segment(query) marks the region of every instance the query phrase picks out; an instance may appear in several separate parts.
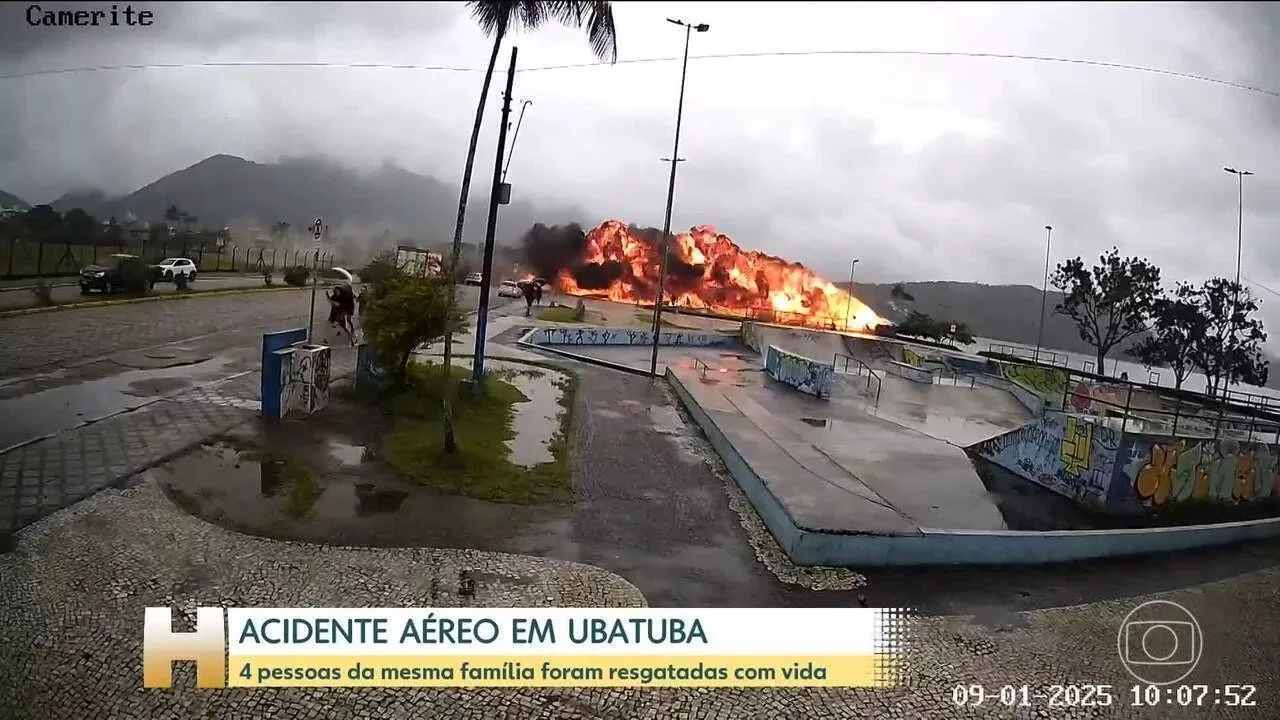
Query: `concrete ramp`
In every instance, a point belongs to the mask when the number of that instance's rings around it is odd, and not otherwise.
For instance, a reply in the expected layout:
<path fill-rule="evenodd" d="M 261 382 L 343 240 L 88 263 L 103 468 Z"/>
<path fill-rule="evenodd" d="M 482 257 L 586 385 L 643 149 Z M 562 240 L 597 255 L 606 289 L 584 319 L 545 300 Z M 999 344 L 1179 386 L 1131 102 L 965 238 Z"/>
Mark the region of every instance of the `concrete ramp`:
<path fill-rule="evenodd" d="M 878 407 L 867 407 L 868 414 L 962 448 L 993 438 L 1022 426 L 1032 418 L 1031 413 L 1008 392 L 979 384 L 954 386 L 943 384 L 923 384 L 885 373 L 881 377 L 883 382 Z M 839 389 L 835 392 L 854 394 L 848 389 Z"/>

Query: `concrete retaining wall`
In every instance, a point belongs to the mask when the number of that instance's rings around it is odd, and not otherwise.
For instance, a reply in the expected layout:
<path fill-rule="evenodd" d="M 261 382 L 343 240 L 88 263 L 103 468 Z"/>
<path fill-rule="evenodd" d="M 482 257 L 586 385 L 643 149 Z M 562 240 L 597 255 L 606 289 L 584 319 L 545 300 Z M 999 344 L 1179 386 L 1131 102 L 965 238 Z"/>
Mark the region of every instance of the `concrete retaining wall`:
<path fill-rule="evenodd" d="M 1072 499 L 1089 509 L 1119 516 L 1145 517 L 1186 504 L 1225 510 L 1260 503 L 1280 503 L 1280 447 L 1261 443 L 1248 443 L 1230 439 L 1177 438 L 1130 431 L 1124 433 L 1089 416 L 1050 411 L 1025 426 L 973 446 L 971 451 L 1019 476 Z"/>
<path fill-rule="evenodd" d="M 917 535 L 847 535 L 811 531 L 798 527 L 782 505 L 670 369 L 666 376 L 679 398 L 723 460 L 735 480 L 793 563 L 804 566 L 871 567 L 949 565 L 1012 565 L 1062 563 L 1109 557 L 1120 557 L 1187 550 L 1280 536 L 1280 518 L 1193 526 L 1133 529 L 1070 531 L 965 531 L 923 528 Z"/>
<path fill-rule="evenodd" d="M 824 399 L 830 398 L 834 373 L 833 365 L 782 350 L 775 346 L 771 345 L 767 347 L 765 368 L 767 375 L 775 380 L 805 393 Z"/>
<path fill-rule="evenodd" d="M 975 383 L 1007 391 L 1034 416 L 1039 416 L 1045 411 L 1046 401 L 1044 397 L 1004 378 L 988 374 L 976 373 L 972 375 Z"/>
<path fill-rule="evenodd" d="M 890 360 L 885 363 L 886 371 L 890 374 L 915 382 L 927 384 L 932 384 L 934 373 L 930 370 L 897 361 Z"/>
<path fill-rule="evenodd" d="M 538 345 L 653 345 L 653 335 L 651 330 L 613 327 L 576 327 L 558 326 L 533 329 L 521 339 L 527 342 Z M 736 343 L 736 335 L 693 331 L 660 331 L 657 343 L 662 346 L 712 346 Z"/>

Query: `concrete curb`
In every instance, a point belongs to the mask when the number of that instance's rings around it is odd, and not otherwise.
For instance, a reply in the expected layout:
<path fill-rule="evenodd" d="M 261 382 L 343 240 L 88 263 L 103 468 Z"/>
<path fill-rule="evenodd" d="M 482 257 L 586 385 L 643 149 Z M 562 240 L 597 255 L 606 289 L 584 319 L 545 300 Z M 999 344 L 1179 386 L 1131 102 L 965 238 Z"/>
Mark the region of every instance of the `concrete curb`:
<path fill-rule="evenodd" d="M 198 273 L 198 277 L 209 278 L 261 277 L 261 273 L 246 273 L 227 271 L 205 271 Z M 50 280 L 57 281 L 45 283 L 51 288 L 62 287 L 74 287 L 78 285 L 78 281 L 73 280 L 69 281 L 68 278 L 77 278 L 78 274 L 68 275 L 50 276 Z M 41 278 L 33 277 L 22 280 L 33 284 L 21 285 L 10 285 L 0 284 L 0 293 L 32 290 L 38 285 L 34 284 Z"/>
<path fill-rule="evenodd" d="M 921 528 L 918 534 L 893 536 L 813 532 L 797 526 L 781 504 L 674 373 L 668 370 L 666 376 L 678 397 L 722 459 L 735 480 L 790 559 L 797 565 L 851 567 L 902 567 L 956 565 L 1012 566 L 1050 564 L 1142 555 L 1211 547 L 1280 536 L 1280 518 L 1190 526 L 1093 530 L 1027 531 L 979 531 Z"/>
<path fill-rule="evenodd" d="M 277 292 L 309 289 L 304 287 L 259 287 L 218 290 L 198 291 L 187 293 L 173 293 L 135 298 L 72 303 L 0 311 L 0 319 L 4 318 L 51 312 L 110 306 L 174 300 L 180 300 L 270 292 Z"/>

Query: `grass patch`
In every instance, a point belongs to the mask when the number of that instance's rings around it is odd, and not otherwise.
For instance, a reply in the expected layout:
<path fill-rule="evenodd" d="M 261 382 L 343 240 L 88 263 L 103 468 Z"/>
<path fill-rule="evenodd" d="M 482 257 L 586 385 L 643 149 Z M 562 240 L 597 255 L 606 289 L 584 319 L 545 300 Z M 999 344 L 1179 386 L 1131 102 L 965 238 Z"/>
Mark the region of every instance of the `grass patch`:
<path fill-rule="evenodd" d="M 561 306 L 546 308 L 538 312 L 537 317 L 540 320 L 552 322 L 561 322 L 568 323 L 577 322 L 574 308 Z"/>
<path fill-rule="evenodd" d="M 506 442 L 516 436 L 513 429 L 514 405 L 528 398 L 498 372 L 487 376 L 481 395 L 460 392 L 460 381 L 469 376 L 471 370 L 454 366 L 446 379 L 438 365 L 427 364 L 413 367 L 411 387 L 392 398 L 393 427 L 383 443 L 383 457 L 404 476 L 416 482 L 450 493 L 492 501 L 519 504 L 560 503 L 570 500 L 569 430 L 572 426 L 574 382 L 563 383 L 562 406 L 571 409 L 562 415 L 560 428 L 550 447 L 555 460 L 529 468 L 511 463 Z M 452 454 L 444 452 L 444 399 L 449 399 L 458 451 Z"/>
<path fill-rule="evenodd" d="M 647 326 L 652 326 L 653 317 L 651 312 L 641 312 L 635 312 L 635 320 L 638 322 Z M 678 328 L 682 327 L 672 322 L 665 317 L 663 317 L 660 322 L 661 327 L 669 327 Z"/>

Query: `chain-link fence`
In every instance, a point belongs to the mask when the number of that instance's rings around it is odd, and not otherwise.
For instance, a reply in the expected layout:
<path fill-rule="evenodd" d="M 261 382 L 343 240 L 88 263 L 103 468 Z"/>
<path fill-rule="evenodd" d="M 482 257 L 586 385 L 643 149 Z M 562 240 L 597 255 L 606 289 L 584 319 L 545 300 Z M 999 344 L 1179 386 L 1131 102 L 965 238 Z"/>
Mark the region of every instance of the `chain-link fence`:
<path fill-rule="evenodd" d="M 73 244 L 11 239 L 0 244 L 0 279 L 9 279 L 74 276 L 84 267 L 103 261 L 113 254 L 136 255 L 151 264 L 170 257 L 190 258 L 201 272 L 274 272 L 299 265 L 313 266 L 317 261 L 314 250 L 301 247 L 239 246 L 231 244 L 201 243 L 185 243 L 179 240 L 158 243 L 145 241 L 125 242 L 117 244 Z M 333 253 L 322 252 L 319 258 L 319 267 L 325 269 L 334 266 Z"/>

